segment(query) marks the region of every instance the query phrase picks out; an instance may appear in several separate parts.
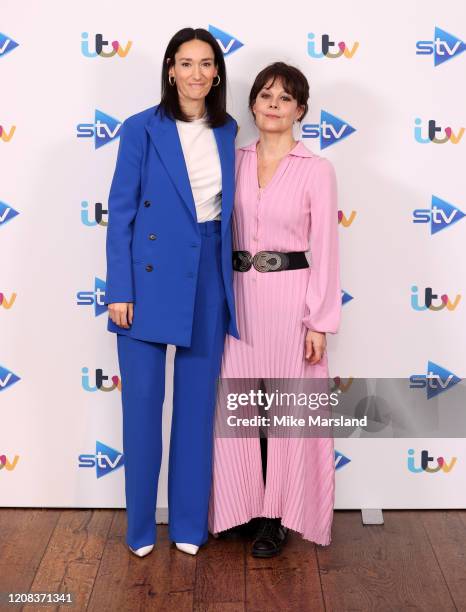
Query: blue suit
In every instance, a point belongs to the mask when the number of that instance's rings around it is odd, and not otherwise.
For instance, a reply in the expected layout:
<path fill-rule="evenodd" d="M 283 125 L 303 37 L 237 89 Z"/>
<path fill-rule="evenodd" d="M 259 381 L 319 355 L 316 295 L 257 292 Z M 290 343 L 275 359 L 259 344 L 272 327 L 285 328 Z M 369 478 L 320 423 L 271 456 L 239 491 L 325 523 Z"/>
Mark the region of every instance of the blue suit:
<path fill-rule="evenodd" d="M 165 393 L 165 360 L 167 344 L 175 344 L 174 387 L 168 478 L 169 536 L 174 541 L 202 545 L 208 538 L 208 512 L 212 472 L 213 428 L 217 381 L 226 332 L 238 337 L 232 286 L 232 255 L 231 218 L 234 190 L 234 143 L 237 122 L 230 118 L 224 126 L 214 129 L 222 169 L 222 220 L 197 223 L 196 210 L 176 123 L 153 107 L 130 117 L 122 124 L 116 166 L 109 197 L 109 220 L 107 232 L 107 282 L 105 303 L 134 302 L 133 322 L 129 329 L 120 328 L 109 319 L 108 330 L 116 333 L 122 388 L 123 428 L 123 448 L 125 460 L 125 487 L 128 527 L 126 541 L 134 549 L 156 543 L 155 507 L 162 454 L 162 409 Z"/>
<path fill-rule="evenodd" d="M 192 331 L 194 304 L 199 268 L 201 242 L 194 201 L 182 149 L 175 122 L 166 116 L 162 118 L 155 106 L 127 118 L 120 128 L 120 140 L 116 166 L 109 197 L 109 221 L 107 231 L 107 274 L 105 303 L 120 302 L 134 302 L 137 306 L 131 328 L 127 330 L 117 326 L 109 319 L 108 330 L 135 338 L 189 347 Z M 232 283 L 232 253 L 231 218 L 234 196 L 234 167 L 236 123 L 231 117 L 227 124 L 214 130 L 219 152 L 222 172 L 221 265 L 229 315 L 228 332 L 238 338 Z"/>

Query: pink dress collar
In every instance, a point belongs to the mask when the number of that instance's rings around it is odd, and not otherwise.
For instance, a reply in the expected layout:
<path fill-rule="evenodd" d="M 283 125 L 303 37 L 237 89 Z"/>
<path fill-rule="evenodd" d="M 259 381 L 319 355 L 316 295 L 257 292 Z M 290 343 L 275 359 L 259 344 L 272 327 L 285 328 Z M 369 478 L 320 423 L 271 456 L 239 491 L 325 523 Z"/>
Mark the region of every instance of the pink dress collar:
<path fill-rule="evenodd" d="M 287 154 L 300 157 L 314 157 L 315 155 L 304 145 L 302 141 L 298 141 L 294 148 Z M 257 141 L 244 146 L 240 147 L 240 150 L 256 152 Z"/>

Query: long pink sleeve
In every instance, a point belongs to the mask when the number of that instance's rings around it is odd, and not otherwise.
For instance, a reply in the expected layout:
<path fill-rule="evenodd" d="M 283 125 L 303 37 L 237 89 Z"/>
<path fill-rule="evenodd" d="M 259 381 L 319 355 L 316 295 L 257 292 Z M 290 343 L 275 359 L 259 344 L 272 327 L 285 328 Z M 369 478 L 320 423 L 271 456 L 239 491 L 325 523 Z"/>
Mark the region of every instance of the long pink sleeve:
<path fill-rule="evenodd" d="M 339 327 L 341 314 L 341 292 L 338 231 L 337 186 L 335 171 L 331 162 L 325 158 L 321 158 L 315 169 L 310 188 L 311 202 L 311 271 L 306 296 L 306 315 L 303 320 L 304 325 L 311 330 L 321 332 L 337 333 Z"/>

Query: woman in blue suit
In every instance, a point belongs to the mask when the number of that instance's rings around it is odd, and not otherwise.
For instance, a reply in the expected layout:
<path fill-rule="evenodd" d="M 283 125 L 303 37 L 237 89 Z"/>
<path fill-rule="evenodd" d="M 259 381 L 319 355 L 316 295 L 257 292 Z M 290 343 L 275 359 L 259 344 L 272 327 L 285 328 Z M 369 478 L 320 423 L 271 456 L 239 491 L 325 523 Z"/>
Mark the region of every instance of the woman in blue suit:
<path fill-rule="evenodd" d="M 117 161 L 109 196 L 109 219 L 106 244 L 107 260 L 106 302 L 109 313 L 108 330 L 117 333 L 117 348 L 122 381 L 123 441 L 128 529 L 126 542 L 135 554 L 142 557 L 152 551 L 156 540 L 155 510 L 162 451 L 162 408 L 164 397 L 166 344 L 176 344 L 173 408 L 168 475 L 169 535 L 179 549 L 194 555 L 208 537 L 207 519 L 211 480 L 212 443 L 216 385 L 226 333 L 239 337 L 236 324 L 232 280 L 231 218 L 234 187 L 234 146 L 237 124 L 226 112 L 226 74 L 224 58 L 218 43 L 207 30 L 186 28 L 175 34 L 168 44 L 162 67 L 162 94 L 160 104 L 128 117 L 121 126 Z"/>

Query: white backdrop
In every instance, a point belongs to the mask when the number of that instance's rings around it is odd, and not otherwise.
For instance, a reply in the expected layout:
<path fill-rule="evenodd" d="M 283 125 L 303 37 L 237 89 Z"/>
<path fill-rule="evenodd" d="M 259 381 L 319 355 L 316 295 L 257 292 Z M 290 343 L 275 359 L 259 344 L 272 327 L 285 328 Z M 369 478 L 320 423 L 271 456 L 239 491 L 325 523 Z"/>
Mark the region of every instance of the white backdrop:
<path fill-rule="evenodd" d="M 97 315 L 93 306 L 80 303 L 95 300 L 96 278 L 105 281 L 105 225 L 95 224 L 96 202 L 106 209 L 119 138 L 95 149 L 94 138 L 77 138 L 79 124 L 94 124 L 96 110 L 114 119 L 116 127 L 128 116 L 159 102 L 161 60 L 168 40 L 180 27 L 217 27 L 227 55 L 230 112 L 239 122 L 238 146 L 256 138 L 247 107 L 248 92 L 256 73 L 271 61 L 282 60 L 298 66 L 310 80 L 311 102 L 304 124 L 319 124 L 324 111 L 356 129 L 353 133 L 322 150 L 318 138 L 304 138 L 305 145 L 334 162 L 339 182 L 339 207 L 347 219 L 355 211 L 352 224 L 340 227 L 343 289 L 353 298 L 344 305 L 340 334 L 329 337 L 330 375 L 344 377 L 405 377 L 426 372 L 428 360 L 463 378 L 466 369 L 465 262 L 465 196 L 466 94 L 464 46 L 466 6 L 458 1 L 442 8 L 433 0 L 414 1 L 398 6 L 363 2 L 310 3 L 301 0 L 272 7 L 271 3 L 249 2 L 164 5 L 138 0 L 127 3 L 82 1 L 78 4 L 46 0 L 21 4 L 6 0 L 0 13 L 0 127 L 0 505 L 10 506 L 125 507 L 121 420 L 121 392 L 96 389 L 96 371 L 101 369 L 107 389 L 119 374 L 115 335 L 106 332 L 107 312 Z M 464 507 L 466 502 L 465 444 L 463 439 L 337 440 L 337 508 L 379 507 L 396 508 Z M 458 209 L 449 225 L 431 235 L 429 223 L 413 223 L 414 209 L 429 209 L 434 195 Z M 416 54 L 416 42 L 433 40 L 436 27 L 451 35 L 452 58 L 436 66 L 433 54 Z M 325 33 L 334 42 L 359 43 L 352 58 L 311 57 L 307 43 L 312 32 L 318 53 Z M 454 309 L 416 311 L 411 304 L 411 286 L 418 286 L 422 307 L 425 287 L 459 301 Z M 418 467 L 422 450 L 457 461 L 450 472 L 412 472 L 407 467 L 410 447 Z M 167 503 L 166 493 L 172 350 L 168 361 L 164 459 L 159 484 L 158 506 L 162 520 Z M 81 51 L 84 32 L 92 55 L 98 33 L 108 42 L 119 41 L 123 50 L 132 42 L 126 57 L 88 57 Z M 425 139 L 429 120 L 435 120 L 440 139 L 450 126 L 458 143 L 418 143 L 414 137 L 417 117 Z M 94 468 L 96 452 L 104 471 Z M 445 54 L 446 46 L 440 41 L 436 50 Z"/>

